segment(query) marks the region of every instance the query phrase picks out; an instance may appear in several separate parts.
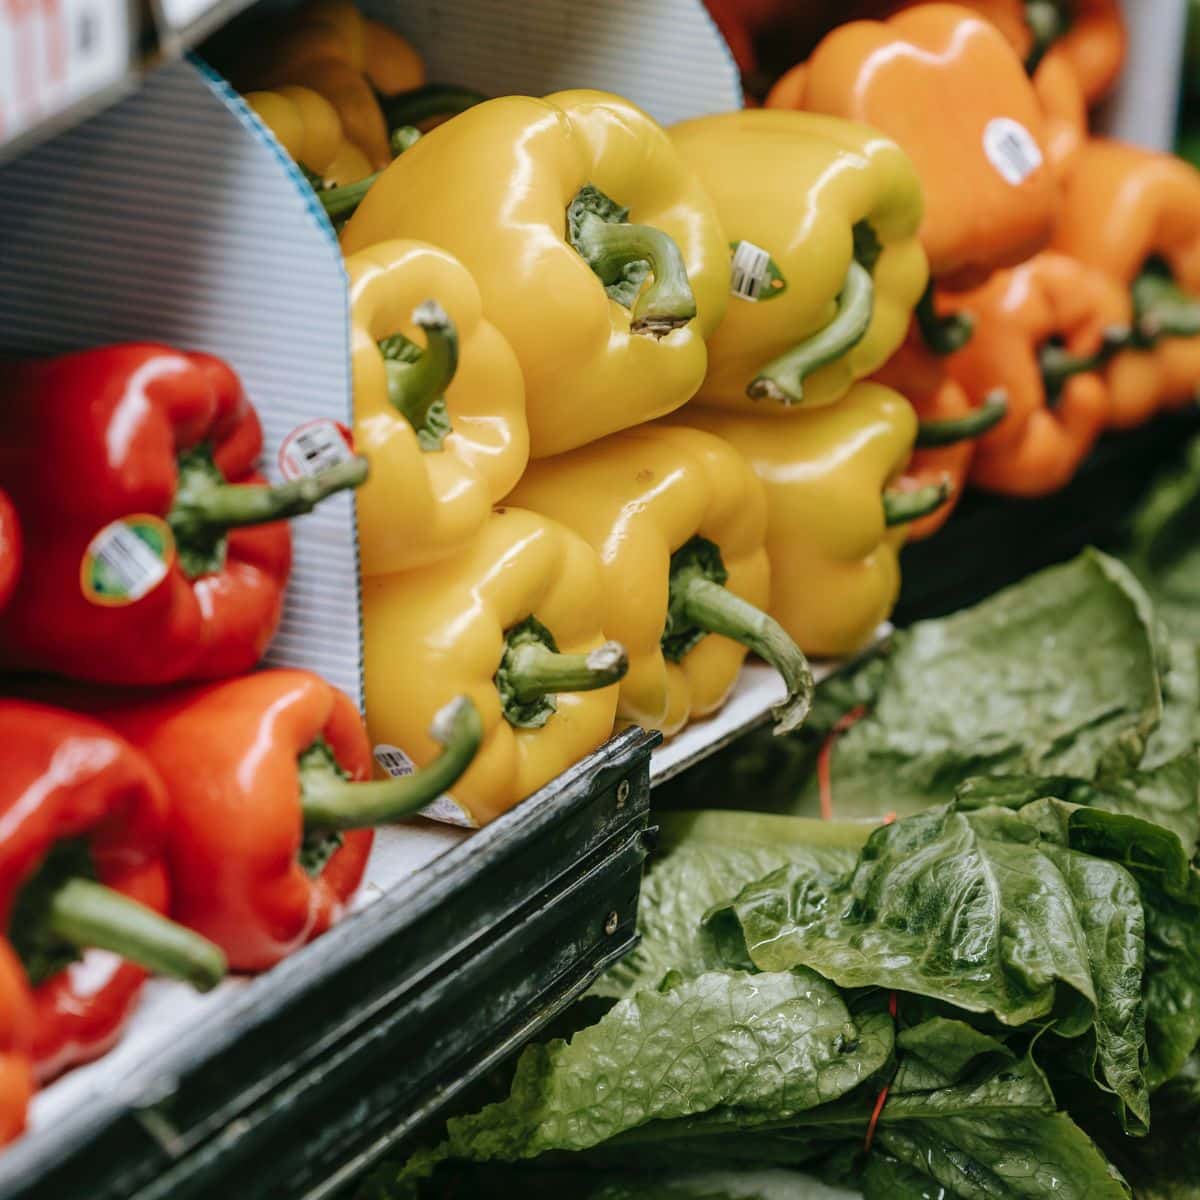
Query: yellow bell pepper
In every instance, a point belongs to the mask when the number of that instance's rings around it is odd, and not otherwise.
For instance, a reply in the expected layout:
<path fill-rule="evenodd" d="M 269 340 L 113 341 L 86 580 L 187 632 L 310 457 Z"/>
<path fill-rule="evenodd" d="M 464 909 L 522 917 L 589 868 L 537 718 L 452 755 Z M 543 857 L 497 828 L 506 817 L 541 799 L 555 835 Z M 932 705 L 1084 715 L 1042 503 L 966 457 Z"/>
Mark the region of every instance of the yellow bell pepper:
<path fill-rule="evenodd" d="M 424 64 L 413 46 L 391 28 L 378 21 L 363 16 L 364 48 L 363 69 L 374 88 L 387 97 L 421 87 L 426 81 Z"/>
<path fill-rule="evenodd" d="M 865 126 L 841 119 L 778 109 L 749 109 L 687 121 L 670 129 L 672 140 L 711 194 L 734 255 L 733 294 L 723 322 L 709 340 L 709 368 L 696 402 L 765 415 L 788 415 L 796 405 L 825 405 L 844 395 L 855 381 L 875 371 L 904 340 L 911 313 L 927 282 L 928 265 L 918 237 L 922 214 L 921 185 L 911 161 L 895 143 Z"/>
<path fill-rule="evenodd" d="M 390 159 L 387 124 L 372 85 L 385 94 L 419 87 L 424 81 L 424 70 L 418 55 L 406 41 L 384 25 L 364 17 L 349 0 L 315 0 L 295 12 L 266 46 L 256 45 L 245 57 L 238 81 L 243 88 L 277 88 L 287 85 L 302 85 L 322 95 L 336 108 L 346 139 L 360 149 L 368 161 L 368 170 L 382 168 Z"/>
<path fill-rule="evenodd" d="M 285 85 L 275 90 L 250 92 L 243 98 L 276 137 L 288 155 L 318 181 L 336 186 L 357 182 L 370 174 L 370 166 L 361 150 L 345 139 L 337 112 L 325 98 L 311 89 L 296 85 Z"/>
<path fill-rule="evenodd" d="M 716 434 L 744 454 L 765 487 L 768 512 L 767 547 L 772 573 L 771 613 L 805 652 L 814 656 L 845 656 L 861 649 L 894 606 L 900 587 L 899 550 L 906 537 L 905 523 L 931 512 L 949 497 L 949 484 L 931 485 L 909 492 L 884 491 L 904 472 L 919 426 L 911 405 L 902 396 L 878 384 L 862 381 L 835 405 L 803 410 L 784 422 L 692 406 L 672 419 Z"/>
<path fill-rule="evenodd" d="M 788 696 L 776 709 L 778 733 L 799 726 L 811 703 L 812 679 L 806 660 L 778 624 L 760 610 L 768 601 L 770 578 L 765 550 L 766 512 L 763 491 L 745 461 L 723 441 L 694 430 L 654 425 L 619 433 L 562 456 L 531 463 L 511 501 L 559 520 L 582 536 L 599 553 L 603 574 L 603 626 L 627 648 L 631 666 L 620 688 L 619 717 L 670 736 L 691 719 L 717 710 L 726 700 L 749 648 L 774 665 L 785 681 Z"/>
<path fill-rule="evenodd" d="M 364 668 L 367 722 L 378 762 L 401 753 L 421 767 L 436 760 L 442 748 L 429 732 L 435 716 L 454 697 L 467 694 L 483 717 L 484 741 L 473 762 L 441 805 L 455 805 L 459 822 L 484 826 L 600 745 L 612 732 L 619 680 L 626 669 L 626 654 L 616 642 L 606 642 L 601 631 L 600 571 L 594 554 L 582 540 L 551 520 L 514 508 L 499 508 L 464 552 L 415 571 L 366 578 L 363 583 Z"/>
<path fill-rule="evenodd" d="M 486 523 L 491 509 L 517 482 L 529 457 L 520 368 L 504 337 L 482 317 L 479 291 L 467 270 L 446 252 L 424 243 L 397 240 L 373 246 L 347 259 L 352 321 L 351 343 L 356 447 L 372 463 L 369 481 L 357 494 L 361 571 L 366 575 L 405 570 L 459 551 Z"/>
<path fill-rule="evenodd" d="M 383 173 L 344 230 L 341 241 L 347 255 L 391 237 L 416 237 L 444 247 L 461 260 L 479 283 L 486 313 L 512 344 L 524 373 L 532 452 L 535 457 L 556 454 L 679 407 L 697 390 L 706 369 L 705 339 L 719 323 L 726 307 L 729 275 L 728 249 L 709 200 L 660 127 L 625 99 L 595 91 L 570 91 L 539 99 L 509 96 L 473 106 L 427 134 Z"/>

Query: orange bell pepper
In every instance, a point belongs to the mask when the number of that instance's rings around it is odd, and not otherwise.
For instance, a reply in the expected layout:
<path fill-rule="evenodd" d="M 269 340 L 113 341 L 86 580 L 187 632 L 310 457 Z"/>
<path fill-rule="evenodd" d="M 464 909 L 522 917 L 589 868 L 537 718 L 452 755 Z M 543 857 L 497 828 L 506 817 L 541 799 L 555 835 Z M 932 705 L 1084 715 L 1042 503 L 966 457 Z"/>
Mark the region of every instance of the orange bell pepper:
<path fill-rule="evenodd" d="M 1087 102 L 1075 68 L 1060 44 L 1067 26 L 1055 0 L 955 0 L 963 7 L 971 10 L 992 24 L 1006 39 L 1026 66 L 1044 116 L 1048 159 L 1061 177 L 1069 168 L 1074 155 L 1087 137 Z M 929 0 L 885 0 L 862 6 L 861 16 L 884 17 L 925 4 Z"/>
<path fill-rule="evenodd" d="M 997 388 L 1005 389 L 1008 412 L 978 443 L 969 475 L 971 482 L 987 490 L 1015 496 L 1041 496 L 1060 489 L 1070 480 L 1110 420 L 1110 396 L 1104 370 L 1108 358 L 1128 336 L 1131 311 L 1127 292 L 1104 273 L 1063 254 L 1045 252 L 1009 271 L 999 273 L 978 290 L 944 299 L 969 309 L 976 320 L 975 333 L 967 346 L 946 361 L 948 371 L 976 405 Z"/>
<path fill-rule="evenodd" d="M 953 288 L 976 286 L 994 270 L 1020 262 L 1044 246 L 1053 232 L 1057 194 L 1041 104 L 1018 56 L 996 27 L 965 7 L 928 3 L 900 13 L 884 22 L 858 21 L 836 28 L 821 41 L 806 63 L 785 75 L 767 97 L 768 107 L 795 107 L 856 120 L 876 127 L 900 144 L 916 165 L 927 198 L 922 238 L 934 277 Z"/>
<path fill-rule="evenodd" d="M 1087 109 L 1085 95 L 1072 67 L 1062 54 L 1050 53 L 1040 62 L 1032 74 L 1032 82 L 1044 115 L 1046 134 L 1046 149 L 1049 160 L 1059 180 L 1064 180 L 1072 169 L 1077 156 L 1088 136 Z"/>
<path fill-rule="evenodd" d="M 1111 425 L 1126 427 L 1140 423 L 1161 408 L 1181 407 L 1194 401 L 1200 381 L 1200 170 L 1178 158 L 1109 140 L 1094 139 L 1082 148 L 1064 191 L 1061 223 L 1055 234 L 1055 247 L 1105 272 L 1130 291 L 1134 312 L 1133 348 L 1117 357 L 1107 372 L 1114 399 Z"/>
<path fill-rule="evenodd" d="M 1007 412 L 1006 398 L 1000 393 L 988 397 L 976 408 L 962 385 L 947 372 L 946 359 L 928 350 L 915 322 L 904 344 L 872 379 L 903 394 L 912 405 L 919 421 L 915 447 L 907 466 L 893 487 L 902 491 L 915 491 L 932 485 L 949 484 L 949 498 L 940 507 L 908 524 L 908 541 L 922 540 L 934 534 L 944 525 L 961 497 L 975 452 L 976 439 L 997 424 Z"/>
<path fill-rule="evenodd" d="M 1088 106 L 1094 105 L 1110 91 L 1123 68 L 1127 50 L 1127 31 L 1118 0 L 1073 0 L 1066 30 L 1051 48 L 1050 55 L 1060 56 L 1069 63 L 1077 78 Z"/>
<path fill-rule="evenodd" d="M 990 22 L 1004 35 L 1033 75 L 1043 61 L 1054 60 L 1070 68 L 1088 108 L 1107 95 L 1121 72 L 1127 51 L 1127 32 L 1118 0 L 1010 0 L 955 0 Z M 854 15 L 879 18 L 929 1 L 925 0 L 877 0 L 857 6 Z"/>

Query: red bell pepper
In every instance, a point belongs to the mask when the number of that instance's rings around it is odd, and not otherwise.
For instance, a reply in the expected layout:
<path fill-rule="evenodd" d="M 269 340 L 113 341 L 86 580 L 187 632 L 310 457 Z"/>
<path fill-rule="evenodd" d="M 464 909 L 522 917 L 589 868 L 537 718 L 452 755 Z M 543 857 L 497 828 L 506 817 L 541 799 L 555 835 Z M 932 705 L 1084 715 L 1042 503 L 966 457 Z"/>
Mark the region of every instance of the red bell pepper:
<path fill-rule="evenodd" d="M 19 524 L 16 511 L 7 495 L 0 490 L 0 611 L 5 607 L 15 587 L 21 566 L 22 544 Z"/>
<path fill-rule="evenodd" d="M 278 624 L 290 561 L 290 535 L 282 518 L 309 511 L 324 496 L 363 481 L 366 461 L 352 458 L 313 477 L 267 488 L 253 470 L 262 447 L 261 426 L 232 369 L 214 357 L 148 344 L 125 344 L 44 360 L 0 363 L 0 480 L 20 515 L 27 559 L 11 601 L 0 617 L 0 665 L 61 673 L 101 683 L 154 684 L 235 674 L 256 665 Z"/>
<path fill-rule="evenodd" d="M 733 58 L 743 77 L 751 75 L 758 67 L 754 44 L 755 31 L 750 26 L 750 15 L 745 12 L 737 0 L 704 0 L 705 7 L 726 43 Z"/>
<path fill-rule="evenodd" d="M 0 919 L 32 985 L 35 1016 L 32 1053 L 38 1076 L 44 1080 L 103 1053 L 116 1041 L 150 971 L 174 975 L 207 990 L 224 975 L 225 961 L 215 946 L 162 916 L 168 905 L 168 882 L 164 859 L 168 806 L 164 786 L 145 758 L 105 727 L 71 713 L 26 701 L 1 700 L 0 709 Z M 86 977 L 77 962 L 84 947 L 105 950 L 117 957 L 86 964 Z"/>
<path fill-rule="evenodd" d="M 104 720 L 144 752 L 163 779 L 172 799 L 168 844 L 173 916 L 221 946 L 235 970 L 265 970 L 340 919 L 362 877 L 373 840 L 372 826 L 409 816 L 431 803 L 467 769 L 482 739 L 482 724 L 473 703 L 463 698 L 442 711 L 432 733 L 446 748 L 432 764 L 406 777 L 364 783 L 371 771 L 371 750 L 359 713 L 347 696 L 314 674 L 300 670 L 272 670 L 146 699 L 79 693 L 70 702 L 100 710 Z"/>
<path fill-rule="evenodd" d="M 33 1054 L 34 1013 L 32 996 L 18 959 L 7 942 L 0 940 L 0 1147 L 17 1137 L 25 1127 L 27 1106 L 34 1089 Z"/>

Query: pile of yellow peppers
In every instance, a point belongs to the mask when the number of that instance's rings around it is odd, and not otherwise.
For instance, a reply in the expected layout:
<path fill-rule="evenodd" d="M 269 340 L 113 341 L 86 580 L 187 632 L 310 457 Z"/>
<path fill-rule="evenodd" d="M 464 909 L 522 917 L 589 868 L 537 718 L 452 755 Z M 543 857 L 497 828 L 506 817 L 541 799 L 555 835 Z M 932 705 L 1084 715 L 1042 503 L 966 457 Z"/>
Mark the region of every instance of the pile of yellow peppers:
<path fill-rule="evenodd" d="M 346 6 L 326 0 L 302 10 L 277 50 L 257 63 L 262 90 L 247 98 L 319 185 L 365 182 L 340 233 L 350 285 L 355 446 L 373 465 L 358 496 L 367 720 L 380 762 L 395 772 L 438 755 L 436 713 L 455 696 L 471 696 L 487 730 L 478 756 L 436 814 L 474 826 L 493 820 L 630 723 L 671 735 L 726 702 L 748 652 L 763 658 L 782 678 L 776 730 L 798 727 L 812 700 L 808 656 L 844 656 L 862 648 L 895 604 L 906 525 L 945 501 L 945 488 L 898 489 L 919 425 L 909 401 L 869 377 L 901 346 L 928 278 L 919 176 L 899 146 L 862 124 L 799 112 L 755 110 L 697 119 L 666 131 L 626 99 L 592 90 L 503 97 L 466 106 L 390 156 L 388 129 L 364 118 L 353 96 L 382 93 L 382 58 L 405 66 L 407 89 L 376 104 L 397 111 L 423 84 L 419 63 Z M 306 88 L 337 109 L 341 133 L 315 146 L 315 116 L 297 139 L 284 136 L 283 101 L 317 112 Z"/>

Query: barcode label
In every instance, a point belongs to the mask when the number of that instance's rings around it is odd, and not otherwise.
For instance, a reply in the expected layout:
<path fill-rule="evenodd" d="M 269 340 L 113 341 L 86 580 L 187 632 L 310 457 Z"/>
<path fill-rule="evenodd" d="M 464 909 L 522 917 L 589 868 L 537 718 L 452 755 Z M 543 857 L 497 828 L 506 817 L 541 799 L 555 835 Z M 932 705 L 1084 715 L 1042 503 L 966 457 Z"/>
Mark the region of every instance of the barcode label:
<path fill-rule="evenodd" d="M 120 80 L 130 66 L 131 44 L 128 0 L 0 0 L 0 144 L 88 95 Z"/>
<path fill-rule="evenodd" d="M 353 455 L 352 439 L 348 430 L 338 422 L 325 418 L 319 418 L 301 425 L 288 434 L 280 448 L 278 461 L 281 475 L 288 480 L 311 476 L 350 459 Z"/>
<path fill-rule="evenodd" d="M 444 794 L 420 811 L 420 815 L 428 819 L 465 828 L 477 828 L 477 821 L 448 794 Z M 373 750 L 375 760 L 389 776 L 396 778 L 408 776 L 414 771 L 415 765 L 409 756 L 399 747 L 388 744 L 376 744 Z"/>
<path fill-rule="evenodd" d="M 396 746 L 385 744 L 379 744 L 374 747 L 374 756 L 377 763 L 389 776 L 396 778 L 408 776 L 414 771 L 415 765 L 405 752 Z"/>
<path fill-rule="evenodd" d="M 770 253 L 745 239 L 737 243 L 733 254 L 731 266 L 731 294 L 746 300 L 757 301 L 770 274 Z"/>
<path fill-rule="evenodd" d="M 1006 117 L 997 117 L 988 122 L 983 135 L 983 145 L 986 156 L 1001 176 L 1012 186 L 1018 186 L 1042 165 L 1043 158 L 1041 150 L 1031 133 L 1017 121 Z"/>
<path fill-rule="evenodd" d="M 99 531 L 88 544 L 81 565 L 81 587 L 86 598 L 93 603 L 106 606 L 132 605 L 160 584 L 166 576 L 174 557 L 174 543 L 169 528 L 161 518 L 148 514 L 139 514 L 109 524 Z"/>

